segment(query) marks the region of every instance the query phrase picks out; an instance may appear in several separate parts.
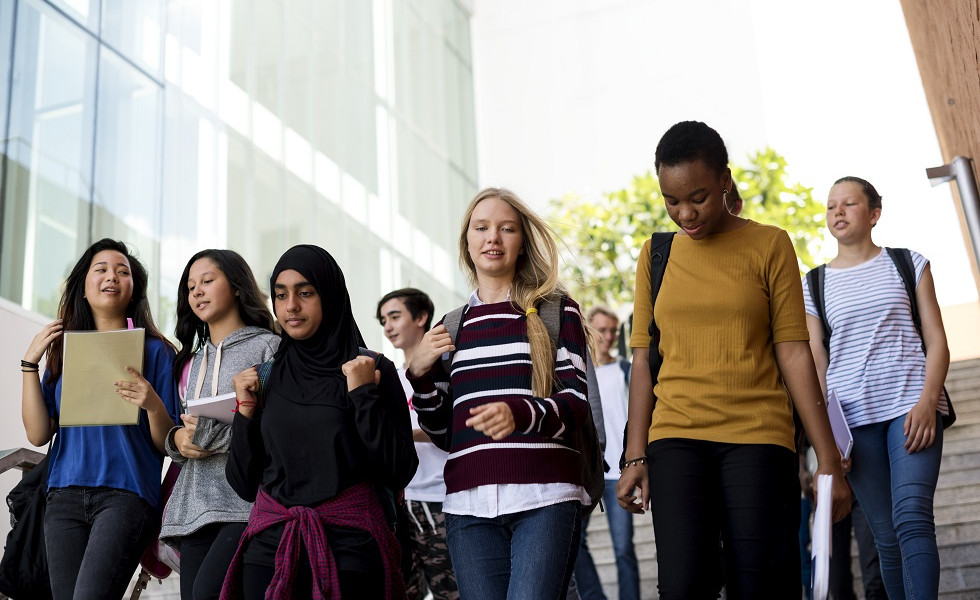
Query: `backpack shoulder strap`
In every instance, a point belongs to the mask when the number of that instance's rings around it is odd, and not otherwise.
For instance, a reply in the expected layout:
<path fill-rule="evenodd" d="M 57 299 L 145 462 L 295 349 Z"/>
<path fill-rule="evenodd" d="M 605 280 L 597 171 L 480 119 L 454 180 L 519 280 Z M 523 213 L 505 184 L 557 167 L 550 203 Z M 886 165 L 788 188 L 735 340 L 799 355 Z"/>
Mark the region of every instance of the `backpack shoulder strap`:
<path fill-rule="evenodd" d="M 541 302 L 538 308 L 540 317 L 544 323 L 547 329 L 553 345 L 557 349 L 560 330 L 561 312 L 561 299 L 549 299 Z"/>
<path fill-rule="evenodd" d="M 618 358 L 617 360 L 620 368 L 623 373 L 627 388 L 628 389 L 630 384 L 631 366 L 630 362 L 622 358 Z"/>
<path fill-rule="evenodd" d="M 359 356 L 367 356 L 373 358 L 376 366 L 380 363 L 381 353 L 372 350 L 364 347 L 359 347 Z"/>
<path fill-rule="evenodd" d="M 467 305 L 463 305 L 451 311 L 444 316 L 442 323 L 446 328 L 450 336 L 451 341 L 455 344 L 457 340 L 462 321 Z M 445 372 L 449 374 L 451 371 L 453 352 L 447 352 L 442 355 L 441 361 Z"/>
<path fill-rule="evenodd" d="M 810 294 L 823 327 L 823 345 L 829 356 L 830 346 L 831 327 L 826 316 L 826 312 L 824 292 L 825 265 L 821 265 L 807 272 L 806 277 Z"/>
<path fill-rule="evenodd" d="M 655 305 L 658 294 L 662 283 L 670 253 L 672 243 L 675 233 L 673 232 L 655 232 L 651 238 L 651 253 L 650 270 L 651 292 L 651 306 Z M 659 339 L 659 330 L 656 326 L 654 319 L 651 319 L 650 328 L 650 333 L 652 337 L 655 330 Z"/>
<path fill-rule="evenodd" d="M 909 250 L 905 248 L 894 248 L 886 247 L 885 249 L 893 261 L 903 281 L 910 303 L 912 318 L 920 337 L 922 336 L 921 319 L 918 309 L 915 288 L 915 277 L 914 264 Z"/>
<path fill-rule="evenodd" d="M 256 395 L 260 405 L 264 404 L 265 394 L 265 387 L 271 374 L 272 367 L 275 359 L 271 359 L 260 364 L 256 367 L 259 379 L 259 383 L 258 390 Z"/>

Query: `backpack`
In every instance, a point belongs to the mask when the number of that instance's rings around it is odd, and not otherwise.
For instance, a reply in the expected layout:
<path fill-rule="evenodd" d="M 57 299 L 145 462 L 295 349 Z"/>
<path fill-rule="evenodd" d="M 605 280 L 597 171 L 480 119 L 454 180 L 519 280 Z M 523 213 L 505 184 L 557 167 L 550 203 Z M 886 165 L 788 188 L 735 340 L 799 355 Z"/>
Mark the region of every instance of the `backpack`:
<path fill-rule="evenodd" d="M 567 438 L 569 446 L 580 453 L 579 476 L 590 498 L 590 505 L 581 507 L 583 516 L 589 516 L 596 506 L 601 506 L 605 482 L 604 474 L 608 469 L 603 457 L 603 449 L 599 439 L 597 428 L 591 407 L 594 403 L 590 401 L 590 409 L 582 426 L 571 428 Z M 558 348 L 561 313 L 561 301 L 557 299 L 542 300 L 538 307 L 538 313 L 546 327 L 553 345 Z M 447 314 L 443 320 L 452 341 L 457 340 L 463 317 L 469 305 L 463 305 Z M 448 352 L 441 357 L 443 367 L 447 375 L 451 373 L 452 353 Z M 586 355 L 587 380 L 594 380 L 594 366 L 591 359 Z M 589 395 L 598 394 L 598 385 L 589 387 Z"/>
<path fill-rule="evenodd" d="M 375 484 L 379 500 L 384 512 L 386 520 L 392 531 L 397 530 L 401 505 L 403 500 L 404 490 L 395 490 L 379 484 Z M 271 374 L 274 358 L 256 366 L 259 382 L 257 397 L 260 406 L 264 403 L 265 395 L 265 386 Z M 382 354 L 362 347 L 358 349 L 360 356 L 367 356 L 374 359 L 376 368 L 378 368 Z"/>
<path fill-rule="evenodd" d="M 32 469 L 27 472 L 7 496 L 7 502 L 10 512 L 12 529 L 8 534 L 0 567 L 0 592 L 6 596 L 19 599 L 49 600 L 53 597 L 50 587 L 44 539 L 43 525 L 46 502 L 48 471 L 48 455 Z"/>
<path fill-rule="evenodd" d="M 918 309 L 915 288 L 914 264 L 909 250 L 905 248 L 894 248 L 886 247 L 885 249 L 894 263 L 903 283 L 910 302 L 911 314 L 913 322 L 922 342 L 922 349 L 925 354 L 926 348 L 922 333 L 921 319 Z M 806 277 L 812 300 L 823 326 L 823 344 L 829 359 L 830 347 L 831 328 L 827 318 L 824 292 L 825 272 L 826 265 L 821 265 L 807 272 Z M 944 385 L 943 391 L 950 414 L 941 416 L 942 425 L 944 429 L 949 427 L 956 421 L 956 414 L 950 397 Z"/>
<path fill-rule="evenodd" d="M 651 293 L 651 306 L 654 306 L 661 287 L 675 232 L 656 232 L 652 234 L 650 250 L 651 254 L 650 269 Z M 648 363 L 653 384 L 656 385 L 662 361 L 659 351 L 660 331 L 651 313 L 651 319 L 648 331 L 651 337 L 650 348 Z M 624 470 L 626 460 L 625 453 L 629 425 L 627 420 L 623 435 L 623 451 L 619 460 L 620 471 Z M 655 407 L 657 399 L 654 395 L 653 399 Z M 630 378 L 627 377 L 627 385 Z"/>

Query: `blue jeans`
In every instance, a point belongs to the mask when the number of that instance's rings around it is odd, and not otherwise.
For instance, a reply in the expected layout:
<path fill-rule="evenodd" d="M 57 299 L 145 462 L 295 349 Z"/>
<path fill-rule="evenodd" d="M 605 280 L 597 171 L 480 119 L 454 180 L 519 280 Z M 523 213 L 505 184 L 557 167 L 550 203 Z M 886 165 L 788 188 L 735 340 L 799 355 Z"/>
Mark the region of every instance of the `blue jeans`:
<path fill-rule="evenodd" d="M 911 454 L 905 450 L 904 415 L 890 421 L 853 428 L 853 468 L 848 478 L 861 504 L 875 537 L 880 559 L 880 569 L 889 598 L 915 600 L 937 598 L 939 583 L 939 563 L 933 506 L 943 446 L 943 434 L 940 418 L 936 420 L 936 441 L 930 448 Z"/>
<path fill-rule="evenodd" d="M 484 518 L 465 515 L 446 514 L 447 539 L 461 597 L 484 600 L 560 600 L 564 598 L 575 560 L 581 527 L 580 506 L 578 502 L 571 501 L 492 518 Z"/>
<path fill-rule="evenodd" d="M 71 487 L 54 489 L 48 492 L 44 523 L 45 545 L 54 600 L 118 600 L 124 595 L 141 557 L 151 538 L 159 529 L 159 513 L 135 493 L 124 490 L 101 487 Z"/>
<path fill-rule="evenodd" d="M 633 515 L 618 505 L 615 491 L 616 480 L 606 480 L 602 500 L 615 554 L 618 580 L 619 600 L 640 600 L 638 565 L 633 542 Z M 575 577 L 581 600 L 606 600 L 594 563 L 588 548 L 586 531 L 590 517 L 586 517 L 582 527 L 581 542 L 575 564 Z"/>

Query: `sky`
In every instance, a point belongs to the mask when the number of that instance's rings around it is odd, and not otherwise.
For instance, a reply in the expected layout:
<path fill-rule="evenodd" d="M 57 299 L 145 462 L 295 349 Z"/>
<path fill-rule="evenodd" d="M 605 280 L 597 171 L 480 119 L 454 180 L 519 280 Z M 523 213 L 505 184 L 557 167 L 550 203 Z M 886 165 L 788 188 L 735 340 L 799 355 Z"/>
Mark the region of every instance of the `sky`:
<path fill-rule="evenodd" d="M 787 158 L 790 178 L 814 188 L 815 199 L 824 203 L 833 181 L 847 174 L 869 179 L 883 196 L 885 209 L 873 237 L 879 245 L 911 247 L 931 259 L 940 305 L 977 301 L 977 295 L 949 183 L 931 187 L 924 169 L 943 164 L 900 4 L 892 0 L 684 0 L 474 0 L 472 21 L 480 183 L 510 187 L 541 211 L 549 200 L 570 192 L 602 202 L 601 193 L 625 187 L 634 175 L 652 169 L 654 146 L 668 126 L 682 120 L 702 120 L 718 130 L 727 143 L 732 163 L 743 163 L 749 153 L 769 145 Z M 822 250 L 828 261 L 837 251 L 829 232 Z"/>

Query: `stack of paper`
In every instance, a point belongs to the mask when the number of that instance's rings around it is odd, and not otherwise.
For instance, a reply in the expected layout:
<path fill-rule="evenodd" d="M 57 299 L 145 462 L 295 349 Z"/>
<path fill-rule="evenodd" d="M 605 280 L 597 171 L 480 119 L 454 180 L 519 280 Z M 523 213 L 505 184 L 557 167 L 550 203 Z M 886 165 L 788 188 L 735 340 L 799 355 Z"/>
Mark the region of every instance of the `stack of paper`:
<path fill-rule="evenodd" d="M 826 600 L 828 596 L 830 560 L 832 547 L 832 490 L 833 476 L 821 473 L 817 478 L 817 497 L 818 501 L 815 510 L 811 542 L 812 556 L 812 600 Z"/>

